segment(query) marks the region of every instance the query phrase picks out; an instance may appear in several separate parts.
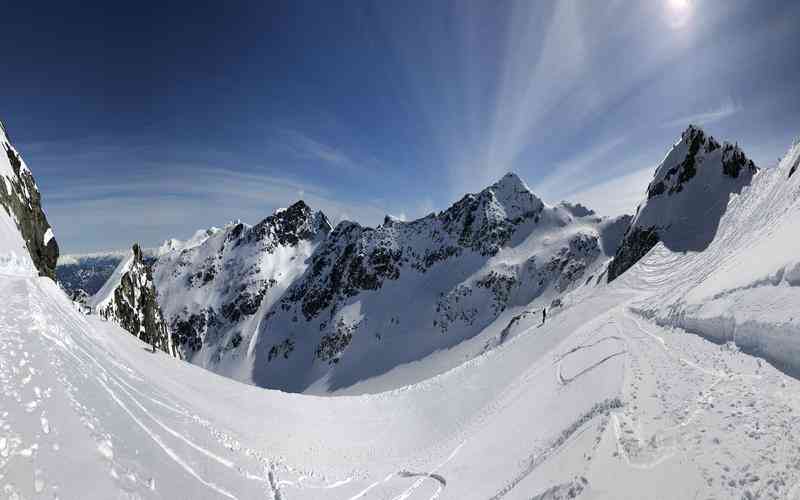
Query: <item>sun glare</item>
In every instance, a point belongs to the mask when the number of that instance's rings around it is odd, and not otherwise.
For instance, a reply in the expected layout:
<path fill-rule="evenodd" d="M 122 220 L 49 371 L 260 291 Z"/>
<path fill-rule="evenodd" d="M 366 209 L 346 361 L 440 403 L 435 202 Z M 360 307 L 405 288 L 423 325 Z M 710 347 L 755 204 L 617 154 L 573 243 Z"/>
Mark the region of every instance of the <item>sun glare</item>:
<path fill-rule="evenodd" d="M 692 0 L 666 0 L 666 15 L 667 21 L 672 28 L 677 29 L 684 28 L 690 21 L 693 9 Z"/>

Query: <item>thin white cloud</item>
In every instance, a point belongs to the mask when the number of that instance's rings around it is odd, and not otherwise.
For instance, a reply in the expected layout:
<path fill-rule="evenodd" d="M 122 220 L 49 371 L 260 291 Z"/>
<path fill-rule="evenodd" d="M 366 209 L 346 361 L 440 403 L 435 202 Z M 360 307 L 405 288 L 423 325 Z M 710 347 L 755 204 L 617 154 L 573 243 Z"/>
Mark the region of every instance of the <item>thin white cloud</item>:
<path fill-rule="evenodd" d="M 700 113 L 680 117 L 666 122 L 662 127 L 684 127 L 689 124 L 700 125 L 704 125 L 721 121 L 734 115 L 742 111 L 743 107 L 735 103 L 731 98 L 724 102 L 716 109 Z"/>
<path fill-rule="evenodd" d="M 290 205 L 302 197 L 313 209 L 321 210 L 333 221 L 355 218 L 360 223 L 374 225 L 382 222 L 386 210 L 373 204 L 340 200 L 331 192 L 320 186 L 265 174 L 247 173 L 221 168 L 193 167 L 185 165 L 161 166 L 160 175 L 121 179 L 119 183 L 83 183 L 43 197 L 51 223 L 57 228 L 60 243 L 68 252 L 89 251 L 101 248 L 127 248 L 134 240 L 150 246 L 170 237 L 185 238 L 199 228 L 222 225 L 232 220 L 240 219 L 253 224 L 271 214 L 274 209 Z"/>
<path fill-rule="evenodd" d="M 298 158 L 317 160 L 331 165 L 348 169 L 357 169 L 362 168 L 360 164 L 350 156 L 338 148 L 331 146 L 300 132 L 293 130 L 286 130 L 282 135 L 286 145 L 290 148 Z"/>
<path fill-rule="evenodd" d="M 606 157 L 610 152 L 625 142 L 625 136 L 620 136 L 599 144 L 584 153 L 577 154 L 563 162 L 556 164 L 547 176 L 534 184 L 533 191 L 539 195 L 549 198 L 574 189 L 577 184 L 584 182 L 588 178 L 594 177 L 600 169 L 602 159 Z"/>
<path fill-rule="evenodd" d="M 580 203 L 594 210 L 599 214 L 611 216 L 635 213 L 637 206 L 643 199 L 647 186 L 652 179 L 654 167 L 646 167 L 633 172 L 595 185 L 587 189 L 572 193 L 566 197 L 571 201 Z"/>

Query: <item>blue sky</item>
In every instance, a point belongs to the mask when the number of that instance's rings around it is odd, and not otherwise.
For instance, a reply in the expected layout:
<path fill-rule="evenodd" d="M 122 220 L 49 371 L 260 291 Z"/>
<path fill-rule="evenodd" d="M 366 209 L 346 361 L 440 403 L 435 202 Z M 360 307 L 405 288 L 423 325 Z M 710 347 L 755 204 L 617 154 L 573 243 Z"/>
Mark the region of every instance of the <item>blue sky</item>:
<path fill-rule="evenodd" d="M 718 138 L 736 141 L 762 166 L 772 165 L 800 132 L 800 2 L 762 0 L 565 1 L 291 2 L 270 1 L 129 3 L 113 2 L 49 3 L 19 2 L 3 7 L 3 121 L 39 181 L 47 212 L 64 253 L 128 247 L 134 240 L 150 247 L 169 237 L 186 238 L 197 229 L 238 219 L 253 223 L 301 197 L 333 218 L 378 224 L 386 213 L 411 219 L 446 207 L 465 193 L 479 190 L 509 171 L 516 171 L 545 201 L 578 200 L 607 215 L 633 211 L 655 166 L 688 122 L 699 123 Z"/>

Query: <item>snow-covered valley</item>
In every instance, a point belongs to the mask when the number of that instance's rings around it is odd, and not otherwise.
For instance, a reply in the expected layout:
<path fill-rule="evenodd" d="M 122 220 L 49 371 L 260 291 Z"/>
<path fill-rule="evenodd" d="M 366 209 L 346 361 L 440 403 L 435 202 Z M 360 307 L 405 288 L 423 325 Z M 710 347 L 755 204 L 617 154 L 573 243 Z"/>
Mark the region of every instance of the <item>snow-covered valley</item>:
<path fill-rule="evenodd" d="M 514 303 L 489 326 L 435 346 L 410 362 L 390 362 L 378 376 L 364 377 L 325 397 L 265 389 L 223 377 L 149 347 L 114 323 L 82 312 L 50 278 L 38 276 L 19 237 L 2 241 L 0 273 L 0 489 L 9 498 L 117 498 L 430 499 L 681 498 L 800 498 L 800 403 L 798 315 L 800 176 L 793 173 L 800 158 L 800 145 L 795 145 L 776 168 L 757 170 L 747 182 L 718 178 L 725 163 L 715 147 L 695 165 L 697 175 L 680 175 L 687 187 L 673 194 L 645 192 L 634 225 L 660 238 L 637 240 L 629 230 L 620 249 L 606 250 L 576 285 Z M 610 283 L 600 278 L 612 257 L 636 255 L 643 241 L 650 246 Z M 674 246 L 681 225 L 714 229 L 701 237 L 702 248 Z M 531 241 L 498 251 L 505 264 L 539 248 Z M 354 293 L 340 312 L 371 300 L 385 309 L 387 300 Z M 701 201 L 723 199 L 726 206 L 704 207 Z M 0 222 L 13 230 L 13 223 L 0 209 Z M 543 325 L 538 311 L 546 304 L 550 313 Z M 370 360 L 382 351 L 368 349 Z M 475 305 L 488 310 L 490 300 Z M 549 307 L 556 297 L 562 306 Z"/>

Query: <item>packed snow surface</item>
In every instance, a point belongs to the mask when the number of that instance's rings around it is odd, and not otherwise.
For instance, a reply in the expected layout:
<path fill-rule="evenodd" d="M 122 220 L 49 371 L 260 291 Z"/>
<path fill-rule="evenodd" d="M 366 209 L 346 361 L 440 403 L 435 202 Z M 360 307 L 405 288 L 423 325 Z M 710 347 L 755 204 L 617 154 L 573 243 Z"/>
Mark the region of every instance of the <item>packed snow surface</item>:
<path fill-rule="evenodd" d="M 148 353 L 147 346 L 114 325 L 79 313 L 49 278 L 3 274 L 0 278 L 0 492 L 10 498 L 83 498 L 460 499 L 596 498 L 601 499 L 685 498 L 800 498 L 800 382 L 764 359 L 777 363 L 779 353 L 797 348 L 797 279 L 800 176 L 789 173 L 799 154 L 795 148 L 778 168 L 762 171 L 728 203 L 711 242 L 702 252 L 674 252 L 661 242 L 611 285 L 587 288 L 541 326 L 538 316 L 521 318 L 516 336 L 481 355 L 431 378 L 386 392 L 336 397 L 320 397 L 267 390 L 233 381 L 159 353 Z"/>

